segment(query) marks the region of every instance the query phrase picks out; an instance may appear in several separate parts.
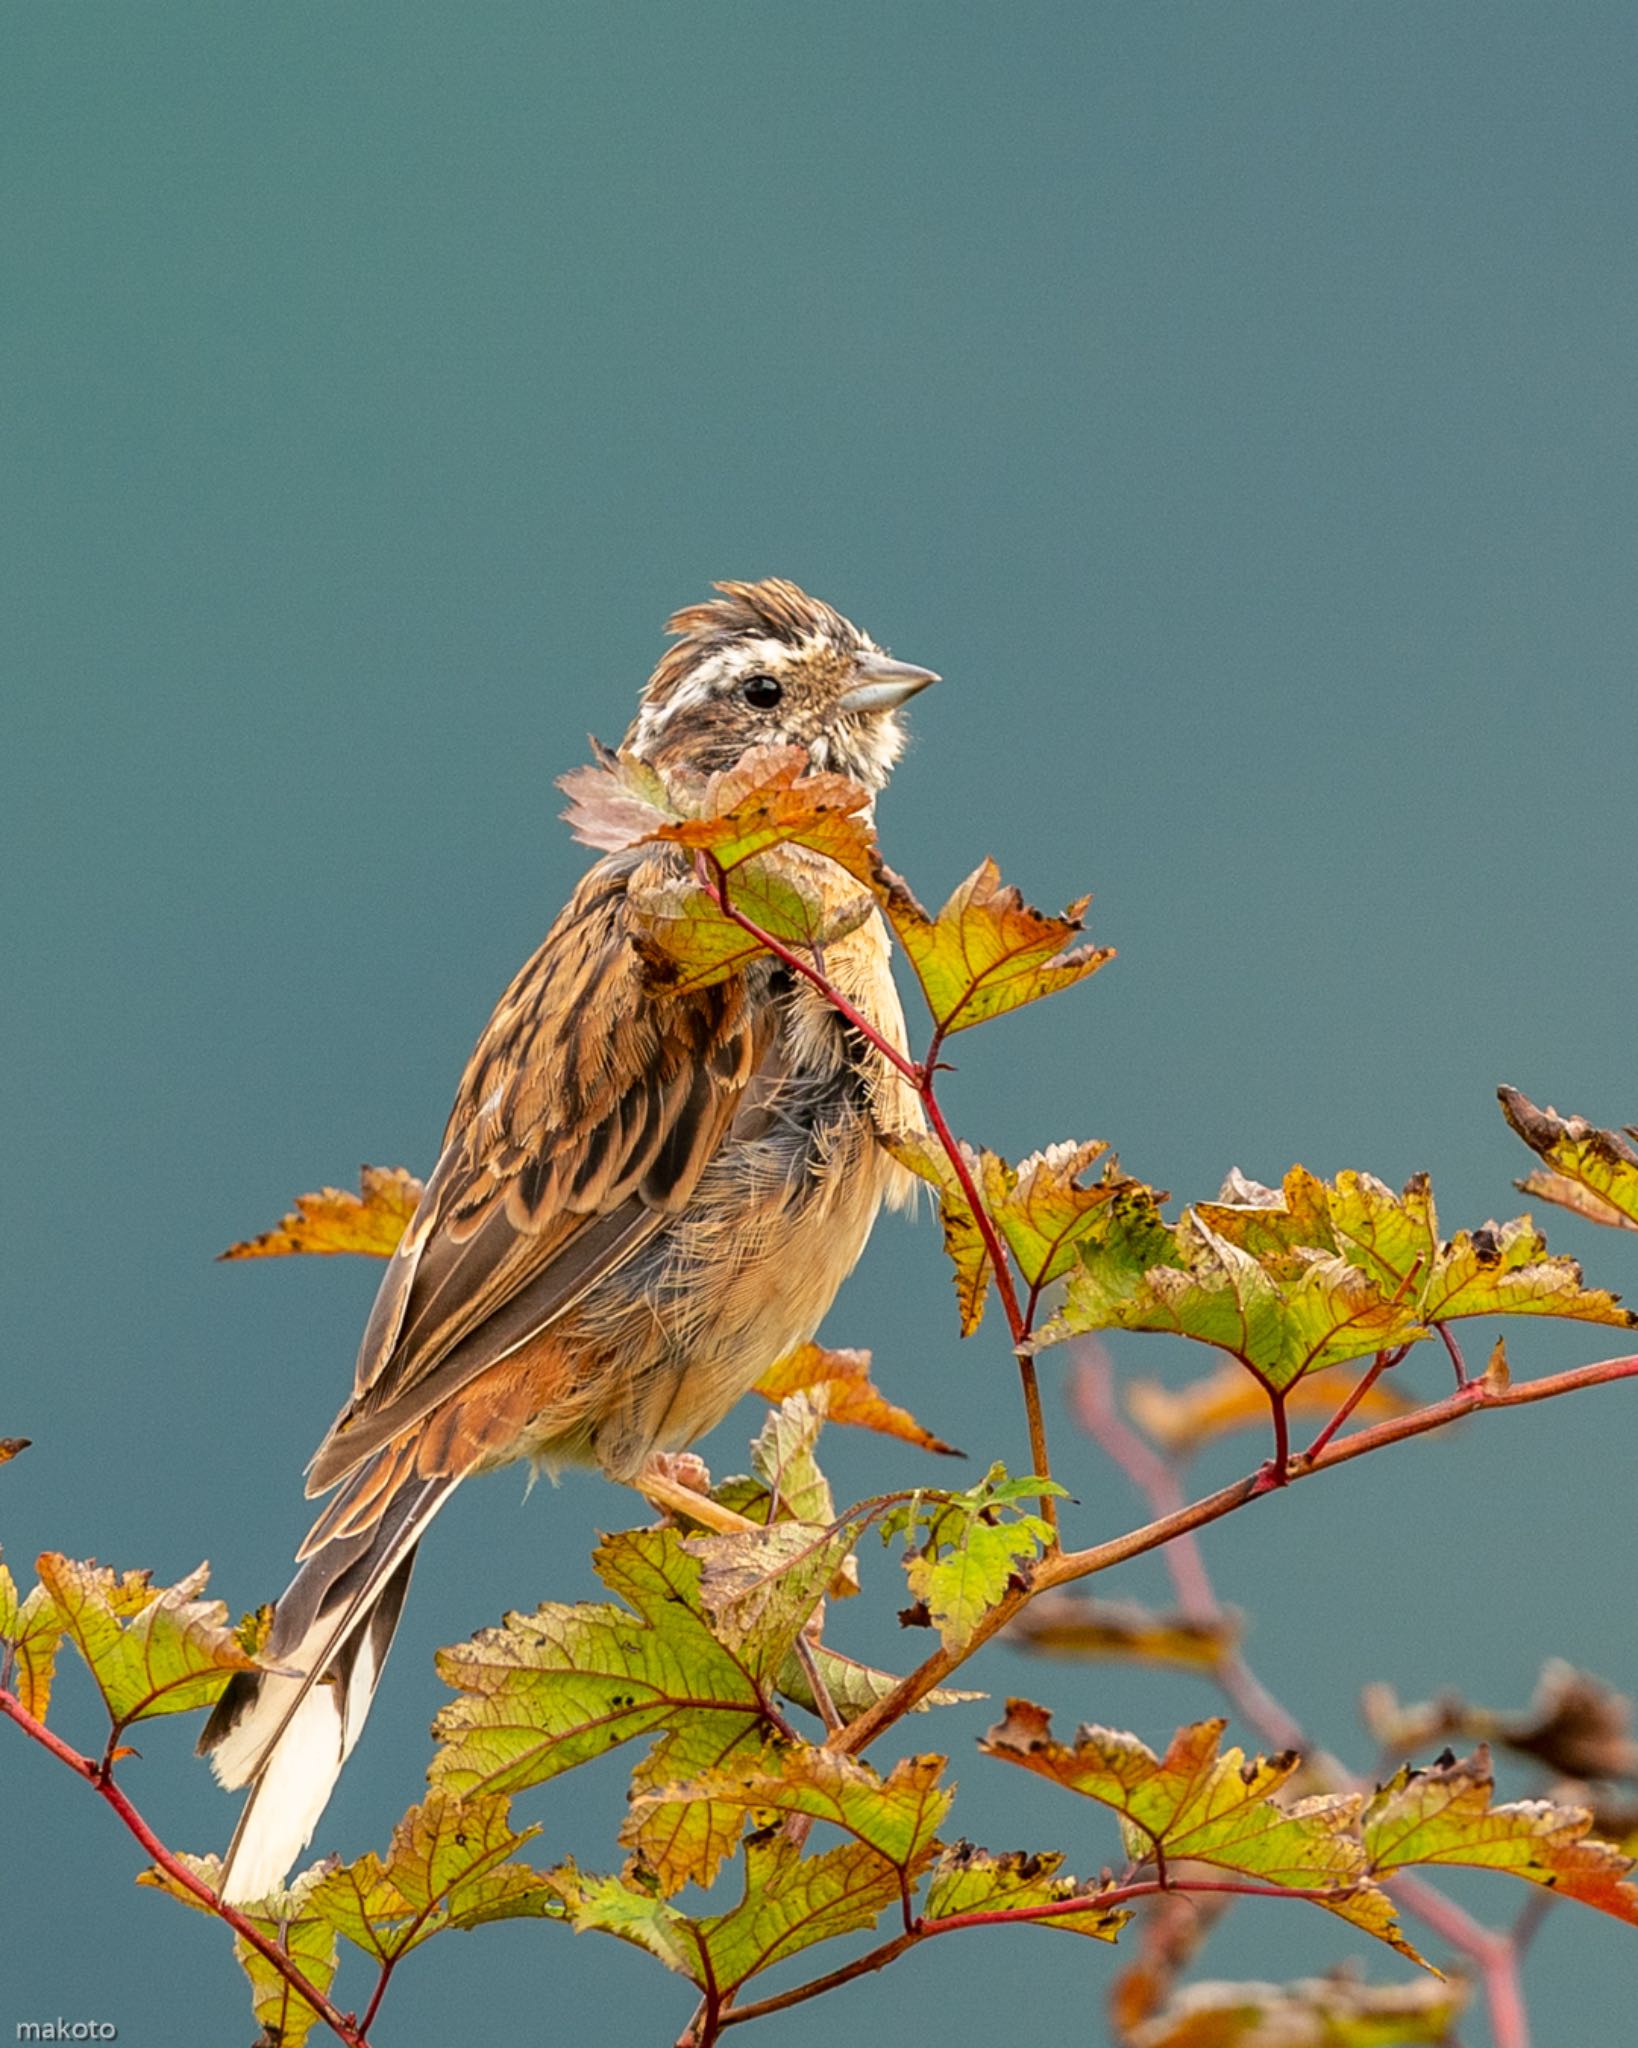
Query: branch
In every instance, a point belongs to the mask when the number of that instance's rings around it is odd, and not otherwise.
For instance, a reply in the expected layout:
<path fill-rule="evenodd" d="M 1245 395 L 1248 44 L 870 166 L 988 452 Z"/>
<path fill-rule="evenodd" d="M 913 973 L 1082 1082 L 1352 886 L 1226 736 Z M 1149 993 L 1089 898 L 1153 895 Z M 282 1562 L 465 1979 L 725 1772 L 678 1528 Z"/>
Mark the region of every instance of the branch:
<path fill-rule="evenodd" d="M 109 1774 L 65 1742 L 28 1711 L 12 1693 L 0 1689 L 0 1712 L 99 1793 L 159 1868 L 255 1949 L 348 2048 L 370 2048 L 364 2030 L 352 2017 L 342 2015 L 308 1979 L 293 1959 L 234 1907 L 225 1902 L 161 1842 Z"/>
<path fill-rule="evenodd" d="M 881 1700 L 833 1738 L 829 1747 L 857 1754 L 945 1679 L 1041 1591 L 1088 1577 L 1162 1547 L 1241 1508 L 1269 1490 L 1265 1467 L 1120 1536 L 1082 1550 L 1049 1552 L 1039 1559 L 1023 1583 L 984 1615 L 964 1651 L 937 1650 Z M 1475 1412 L 1521 1406 L 1638 1375 L 1638 1355 L 1607 1360 L 1515 1385 L 1488 1371 L 1443 1399 L 1403 1416 L 1391 1418 L 1326 1445 L 1318 1454 L 1301 1453 L 1291 1458 L 1286 1477 L 1292 1484 L 1398 1442 L 1435 1430 Z"/>
<path fill-rule="evenodd" d="M 834 1970 L 780 1994 L 720 2013 L 721 2029 L 776 2013 L 824 1994 L 863 1975 L 879 1970 L 919 1943 L 949 1933 L 977 1927 L 1037 1923 L 1094 1911 L 1112 1911 L 1137 1900 L 1163 1894 L 1220 1894 L 1327 1902 L 1349 1895 L 1354 1887 L 1293 1888 L 1227 1880 L 1161 1880 L 1157 1878 L 1108 1887 L 1097 1892 L 1029 1907 L 973 1911 L 937 1919 L 918 1919 L 912 1928 Z"/>
<path fill-rule="evenodd" d="M 949 1161 L 982 1238 L 1017 1357 L 1035 1477 L 1052 1478 L 1036 1368 L 1033 1359 L 1021 1354 L 1034 1316 L 1021 1308 L 1007 1250 L 982 1200 L 958 1140 L 951 1131 L 936 1092 L 937 1055 L 943 1040 L 942 1030 L 936 1027 L 927 1060 L 916 1064 L 880 1032 L 837 987 L 816 961 L 778 940 L 732 903 L 726 872 L 708 852 L 698 854 L 696 871 L 702 887 L 721 913 L 812 986 L 915 1090 L 936 1138 Z M 1048 1493 L 1040 1499 L 1040 1512 L 1052 1531 L 1051 1547 L 1056 1549 L 1058 1526 L 1056 1498 Z"/>

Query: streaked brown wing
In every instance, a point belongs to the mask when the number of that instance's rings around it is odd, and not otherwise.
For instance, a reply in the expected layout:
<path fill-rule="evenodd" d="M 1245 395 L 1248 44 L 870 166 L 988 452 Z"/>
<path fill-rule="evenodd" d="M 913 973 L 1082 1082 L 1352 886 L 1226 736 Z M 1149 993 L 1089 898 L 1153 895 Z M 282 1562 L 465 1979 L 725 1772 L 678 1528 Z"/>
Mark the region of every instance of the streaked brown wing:
<path fill-rule="evenodd" d="M 380 1288 L 360 1351 L 353 1394 L 309 1467 L 308 1494 L 325 1492 L 369 1455 L 558 1318 L 688 1201 L 767 1049 L 768 1011 L 748 1003 L 740 978 L 676 998 L 658 995 L 627 932 L 626 891 L 639 862 L 628 854 L 599 862 L 503 997 L 463 1074 L 438 1165 Z"/>

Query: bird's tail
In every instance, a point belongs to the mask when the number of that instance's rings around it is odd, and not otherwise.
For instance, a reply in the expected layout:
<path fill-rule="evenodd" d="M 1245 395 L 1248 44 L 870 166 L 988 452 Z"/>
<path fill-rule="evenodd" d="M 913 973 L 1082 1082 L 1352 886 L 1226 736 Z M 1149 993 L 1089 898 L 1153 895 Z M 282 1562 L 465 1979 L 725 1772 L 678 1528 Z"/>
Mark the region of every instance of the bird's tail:
<path fill-rule="evenodd" d="M 198 1742 L 224 1787 L 251 1787 L 225 1860 L 220 1892 L 230 1904 L 260 1899 L 279 1886 L 310 1839 L 366 1718 L 406 1597 L 419 1538 L 458 1482 L 455 1477 L 403 1475 L 374 1513 L 395 1451 L 389 1446 L 356 1473 L 323 1516 L 304 1548 L 305 1560 L 278 1604 L 262 1657 L 281 1671 L 236 1673 L 211 1716 Z M 371 1516 L 364 1528 L 356 1527 L 349 1509 Z"/>

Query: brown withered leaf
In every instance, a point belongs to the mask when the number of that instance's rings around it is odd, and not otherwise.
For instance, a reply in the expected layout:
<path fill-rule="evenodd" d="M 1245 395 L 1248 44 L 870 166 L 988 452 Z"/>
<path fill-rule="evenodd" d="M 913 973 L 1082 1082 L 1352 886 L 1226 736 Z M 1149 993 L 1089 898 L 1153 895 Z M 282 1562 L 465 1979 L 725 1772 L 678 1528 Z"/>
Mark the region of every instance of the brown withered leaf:
<path fill-rule="evenodd" d="M 1467 1987 L 1459 1980 L 1426 1979 L 1403 1985 L 1368 1985 L 1340 1975 L 1285 1985 L 1202 1981 L 1181 1992 L 1160 2011 L 1125 2032 L 1121 2048 L 1405 2048 L 1446 2043 L 1468 2000 Z"/>
<path fill-rule="evenodd" d="M 1563 1777 L 1580 1780 L 1638 1780 L 1638 1745 L 1632 1734 L 1632 1701 L 1603 1681 L 1556 1658 L 1544 1666 L 1529 1707 L 1511 1714 L 1471 1704 L 1452 1691 L 1421 1704 L 1401 1705 L 1388 1685 L 1370 1685 L 1362 1696 L 1362 1715 L 1373 1738 L 1385 1749 L 1410 1754 L 1456 1740 L 1499 1742 Z"/>
<path fill-rule="evenodd" d="M 1187 1456 L 1206 1443 L 1244 1428 L 1267 1429 L 1268 1403 L 1262 1388 L 1235 1362 L 1229 1360 L 1177 1390 L 1148 1379 L 1130 1380 L 1125 1391 L 1126 1406 L 1134 1421 L 1162 1447 L 1175 1456 Z M 1290 1387 L 1286 1404 L 1288 1416 L 1323 1421 L 1339 1407 L 1342 1395 L 1334 1378 L 1304 1378 Z M 1418 1404 L 1388 1380 L 1379 1377 L 1353 1412 L 1361 1423 L 1410 1413 Z"/>
<path fill-rule="evenodd" d="M 1087 946 L 1065 951 L 1080 929 L 1087 898 L 1073 904 L 1058 918 L 1030 909 L 1015 888 L 1002 884 L 996 864 L 988 858 L 951 895 L 935 917 L 929 916 L 903 883 L 892 877 L 886 908 L 941 1034 L 953 1034 L 1062 989 L 1089 976 L 1115 955 L 1113 949 Z"/>
<path fill-rule="evenodd" d="M 23 1437 L 0 1438 L 0 1465 L 9 1462 L 31 1446 L 31 1440 Z"/>
<path fill-rule="evenodd" d="M 871 1380 L 871 1354 L 868 1350 L 828 1348 L 808 1341 L 766 1370 L 752 1391 L 776 1405 L 795 1392 L 822 1392 L 827 1419 L 891 1436 L 939 1454 L 958 1457 L 963 1454 L 924 1428 L 909 1412 L 888 1400 Z"/>
<path fill-rule="evenodd" d="M 1519 1137 L 1542 1157 L 1549 1171 L 1532 1173 L 1517 1184 L 1525 1191 L 1573 1211 L 1592 1221 L 1614 1227 L 1638 1229 L 1638 1131 L 1630 1127 L 1624 1132 L 1602 1129 L 1579 1117 L 1561 1117 L 1552 1107 L 1542 1110 L 1519 1091 L 1505 1086 L 1497 1090 L 1505 1118 Z"/>
<path fill-rule="evenodd" d="M 365 1165 L 361 1170 L 359 1195 L 329 1186 L 297 1198 L 296 1206 L 275 1228 L 247 1241 L 234 1244 L 218 1256 L 227 1261 L 298 1254 L 332 1255 L 346 1253 L 388 1258 L 393 1254 L 421 1198 L 423 1183 L 405 1167 L 382 1168 Z"/>
<path fill-rule="evenodd" d="M 1019 1649 L 1067 1659 L 1106 1659 L 1211 1671 L 1239 1638 L 1240 1628 L 1236 1618 L 1225 1614 L 1206 1623 L 1173 1613 L 1158 1613 L 1134 1603 L 1100 1599 L 1060 1587 L 1038 1595 L 1004 1630 L 1002 1639 Z"/>

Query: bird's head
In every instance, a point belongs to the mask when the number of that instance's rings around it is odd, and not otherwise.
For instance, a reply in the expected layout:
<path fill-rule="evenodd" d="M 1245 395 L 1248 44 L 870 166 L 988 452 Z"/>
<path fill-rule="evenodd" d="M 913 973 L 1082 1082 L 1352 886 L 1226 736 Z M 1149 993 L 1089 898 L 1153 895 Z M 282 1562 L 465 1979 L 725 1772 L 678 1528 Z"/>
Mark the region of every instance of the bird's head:
<path fill-rule="evenodd" d="M 838 612 L 785 580 L 769 579 L 754 583 L 718 582 L 718 599 L 685 608 L 668 620 L 667 631 L 678 636 L 649 679 L 626 746 L 663 772 L 674 769 L 708 773 L 731 765 L 749 748 L 763 743 L 805 746 L 815 766 L 845 774 L 873 789 L 881 788 L 906 741 L 896 713 L 910 697 L 939 679 L 933 672 L 894 660 Z"/>

